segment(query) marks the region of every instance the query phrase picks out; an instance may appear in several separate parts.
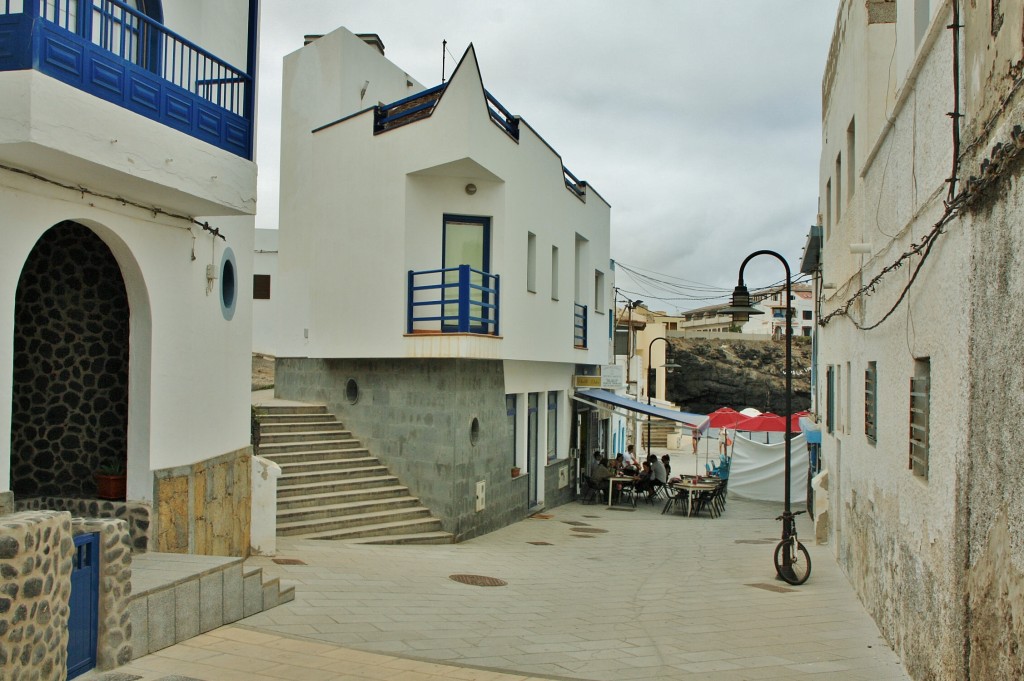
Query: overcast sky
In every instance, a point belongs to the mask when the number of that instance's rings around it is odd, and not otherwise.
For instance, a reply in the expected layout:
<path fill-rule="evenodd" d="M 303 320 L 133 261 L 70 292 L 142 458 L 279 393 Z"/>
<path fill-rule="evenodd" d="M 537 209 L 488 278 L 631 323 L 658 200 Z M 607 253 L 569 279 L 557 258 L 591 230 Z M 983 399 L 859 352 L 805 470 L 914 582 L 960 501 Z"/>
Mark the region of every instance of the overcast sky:
<path fill-rule="evenodd" d="M 797 271 L 807 231 L 818 213 L 817 184 L 821 118 L 821 79 L 839 0 L 505 0 L 266 0 L 262 3 L 258 146 L 259 192 L 258 227 L 276 227 L 282 57 L 301 47 L 303 34 L 327 33 L 341 25 L 356 33 L 379 33 L 388 59 L 429 87 L 441 82 L 442 39 L 448 41 L 447 77 L 469 44 L 474 43 L 485 86 L 504 106 L 530 123 L 561 155 L 569 170 L 592 185 L 611 205 L 611 257 L 629 268 L 646 270 L 653 276 L 731 289 L 744 256 L 761 247 L 779 251 Z M 615 284 L 633 299 L 642 298 L 653 309 L 687 309 L 708 304 L 708 293 L 659 290 L 649 281 L 636 281 L 619 268 Z M 784 278 L 780 264 L 764 256 L 747 267 L 748 285 L 766 285 Z"/>

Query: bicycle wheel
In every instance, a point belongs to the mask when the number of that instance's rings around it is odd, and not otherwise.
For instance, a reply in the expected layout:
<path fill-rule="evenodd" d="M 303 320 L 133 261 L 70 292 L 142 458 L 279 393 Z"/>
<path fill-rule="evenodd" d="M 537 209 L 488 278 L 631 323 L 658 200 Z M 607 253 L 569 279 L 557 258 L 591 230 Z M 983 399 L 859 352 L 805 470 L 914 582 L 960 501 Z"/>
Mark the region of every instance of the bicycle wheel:
<path fill-rule="evenodd" d="M 783 540 L 778 543 L 774 553 L 774 562 L 777 573 L 781 579 L 792 585 L 800 585 L 806 582 L 810 575 L 811 569 L 811 562 L 809 554 L 803 544 L 794 540 Z"/>

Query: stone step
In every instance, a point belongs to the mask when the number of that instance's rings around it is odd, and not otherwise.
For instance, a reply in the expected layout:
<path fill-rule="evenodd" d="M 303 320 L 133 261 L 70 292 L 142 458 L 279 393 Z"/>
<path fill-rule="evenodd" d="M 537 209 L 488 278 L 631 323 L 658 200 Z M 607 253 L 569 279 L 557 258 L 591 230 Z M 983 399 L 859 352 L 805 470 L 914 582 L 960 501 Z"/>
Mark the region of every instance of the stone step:
<path fill-rule="evenodd" d="M 347 457 L 342 455 L 335 458 L 311 461 L 277 462 L 280 466 L 283 474 L 318 473 L 334 470 L 341 471 L 355 467 L 365 467 L 369 465 L 379 465 L 380 461 L 376 457 L 362 456 Z"/>
<path fill-rule="evenodd" d="M 333 422 L 340 423 L 337 419 L 334 414 L 325 412 L 323 413 L 301 414 L 259 414 L 258 418 L 260 426 L 275 425 L 300 424 L 323 422 Z"/>
<path fill-rule="evenodd" d="M 283 421 L 278 423 L 260 423 L 261 438 L 272 436 L 276 436 L 286 433 L 293 433 L 313 431 L 320 432 L 333 432 L 344 431 L 344 427 L 342 423 L 336 420 L 319 419 L 314 421 L 300 422 Z"/>
<path fill-rule="evenodd" d="M 302 522 L 324 519 L 342 520 L 343 518 L 357 515 L 417 507 L 420 510 L 427 511 L 419 502 L 418 498 L 411 496 L 402 496 L 354 501 L 284 510 L 278 509 L 277 515 L 279 526 Z"/>
<path fill-rule="evenodd" d="M 324 430 L 309 430 L 278 433 L 269 433 L 261 432 L 260 445 L 296 443 L 311 441 L 349 440 L 354 439 L 351 432 L 342 428 L 339 423 L 337 428 Z"/>
<path fill-rule="evenodd" d="M 355 476 L 334 480 L 326 480 L 309 483 L 293 484 L 286 486 L 278 484 L 278 503 L 298 497 L 339 493 L 359 489 L 372 488 L 382 484 L 397 484 L 399 479 L 390 475 L 383 469 L 383 474 L 368 474 L 361 476 Z"/>
<path fill-rule="evenodd" d="M 441 524 L 438 519 L 431 517 L 424 517 L 411 520 L 397 521 L 389 521 L 343 529 L 317 531 L 312 529 L 307 533 L 293 535 L 306 539 L 341 540 L 347 540 L 373 537 L 377 538 L 395 535 L 402 535 L 441 532 Z"/>
<path fill-rule="evenodd" d="M 394 484 L 371 487 L 366 487 L 329 493 L 298 495 L 279 498 L 277 502 L 278 512 L 286 510 L 367 500 L 403 496 L 409 495 L 409 491 L 406 486 Z M 383 478 L 379 480 L 397 480 L 393 478 Z"/>
<path fill-rule="evenodd" d="M 133 556 L 132 593 L 128 605 L 133 660 L 293 599 L 294 589 L 282 594 L 276 578 L 264 583 L 262 569 L 244 567 L 242 559 L 167 553 L 150 552 Z M 260 593 L 258 601 L 251 600 L 251 591 Z"/>
<path fill-rule="evenodd" d="M 442 531 L 424 532 L 410 534 L 401 534 L 363 537 L 335 540 L 347 543 L 377 545 L 420 544 L 450 544 L 454 542 L 454 537 L 451 533 Z"/>
<path fill-rule="evenodd" d="M 256 413 L 260 416 L 300 415 L 317 414 L 327 414 L 327 407 L 324 405 L 311 405 L 292 405 L 256 406 Z"/>
<path fill-rule="evenodd" d="M 326 438 L 298 442 L 276 443 L 263 444 L 261 435 L 261 442 L 259 446 L 260 455 L 272 459 L 276 453 L 283 453 L 305 451 L 318 451 L 334 449 L 343 449 L 358 448 L 362 446 L 359 440 L 352 438 Z"/>
<path fill-rule="evenodd" d="M 278 523 L 277 532 L 279 536 L 293 536 L 311 534 L 358 532 L 363 528 L 401 521 L 423 520 L 436 522 L 438 526 L 431 531 L 440 529 L 440 521 L 431 517 L 427 508 L 420 506 L 415 507 L 360 513 L 338 517 L 311 520 Z"/>
<path fill-rule="evenodd" d="M 261 448 L 259 453 L 281 465 L 292 463 L 298 463 L 356 457 L 369 457 L 367 448 L 359 447 L 358 448 L 317 450 L 313 450 L 293 452 L 276 452 L 269 456 L 265 455 Z"/>
<path fill-rule="evenodd" d="M 278 480 L 278 488 L 287 488 L 293 485 L 301 485 L 309 483 L 329 483 L 347 478 L 360 477 L 372 475 L 377 476 L 387 473 L 387 468 L 372 458 L 366 458 L 362 460 L 366 465 L 321 471 L 309 472 L 283 473 Z"/>

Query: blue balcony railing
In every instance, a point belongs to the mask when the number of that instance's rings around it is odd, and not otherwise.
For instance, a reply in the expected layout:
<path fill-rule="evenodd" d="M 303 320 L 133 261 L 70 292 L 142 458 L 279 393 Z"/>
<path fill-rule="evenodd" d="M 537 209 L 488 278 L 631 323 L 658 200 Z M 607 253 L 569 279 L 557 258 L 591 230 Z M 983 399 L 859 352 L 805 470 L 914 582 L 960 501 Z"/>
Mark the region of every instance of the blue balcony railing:
<path fill-rule="evenodd" d="M 499 332 L 499 314 L 500 276 L 474 269 L 467 265 L 450 268 L 408 272 L 407 334 L 420 332 L 473 333 L 498 336 Z"/>
<path fill-rule="evenodd" d="M 429 117 L 445 91 L 447 84 L 442 84 L 388 104 L 379 105 L 374 108 L 374 133 L 381 133 Z M 505 108 L 493 95 L 485 90 L 485 97 L 490 118 L 496 124 L 513 139 L 519 141 L 519 119 Z"/>
<path fill-rule="evenodd" d="M 485 95 L 491 120 L 504 130 L 509 136 L 518 141 L 520 136 L 519 129 L 519 118 L 514 115 L 510 112 L 489 92 L 485 90 Z"/>
<path fill-rule="evenodd" d="M 574 347 L 583 349 L 587 348 L 587 306 L 576 303 L 574 305 Z"/>
<path fill-rule="evenodd" d="M 0 71 L 35 69 L 73 86 L 245 158 L 252 158 L 253 85 L 251 76 L 163 26 L 159 22 L 119 0 L 0 0 Z"/>
<path fill-rule="evenodd" d="M 586 198 L 586 182 L 578 179 L 564 164 L 562 168 L 564 181 L 567 189 L 575 195 L 579 199 L 585 202 Z"/>

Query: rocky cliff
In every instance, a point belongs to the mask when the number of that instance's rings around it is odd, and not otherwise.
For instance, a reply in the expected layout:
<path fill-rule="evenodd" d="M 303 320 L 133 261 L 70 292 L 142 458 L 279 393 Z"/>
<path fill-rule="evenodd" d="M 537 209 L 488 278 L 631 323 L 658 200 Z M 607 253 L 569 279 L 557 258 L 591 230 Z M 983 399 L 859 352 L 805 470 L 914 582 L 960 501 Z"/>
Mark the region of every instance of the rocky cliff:
<path fill-rule="evenodd" d="M 667 399 L 685 411 L 708 413 L 727 405 L 737 410 L 747 407 L 782 414 L 785 410 L 785 341 L 745 341 L 718 339 L 671 339 L 667 362 L 673 362 L 681 367 L 668 375 L 666 387 Z M 810 404 L 811 346 L 807 339 L 796 336 L 793 340 L 793 411 L 809 409 Z"/>

